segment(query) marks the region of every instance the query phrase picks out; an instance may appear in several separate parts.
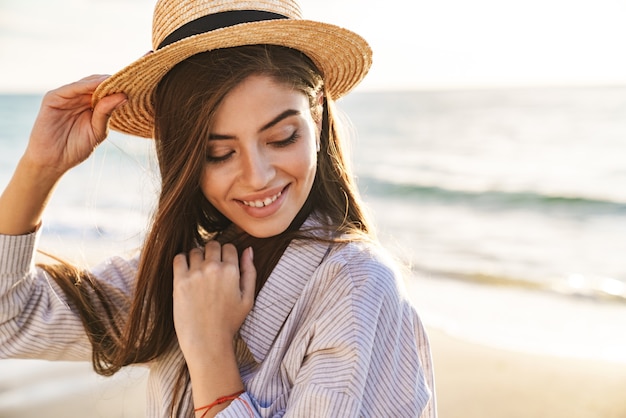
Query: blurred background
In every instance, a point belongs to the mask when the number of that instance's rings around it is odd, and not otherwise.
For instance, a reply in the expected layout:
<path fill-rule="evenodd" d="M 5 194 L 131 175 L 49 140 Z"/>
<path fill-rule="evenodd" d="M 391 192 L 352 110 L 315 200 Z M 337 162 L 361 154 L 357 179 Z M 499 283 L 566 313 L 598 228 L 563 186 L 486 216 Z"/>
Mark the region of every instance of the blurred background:
<path fill-rule="evenodd" d="M 412 268 L 406 287 L 431 335 L 441 416 L 512 417 L 533 415 L 545 417 L 625 417 L 626 402 L 621 395 L 626 384 L 626 262 L 626 55 L 620 52 L 626 33 L 626 3 L 621 0 L 434 1 L 404 1 L 301 0 L 305 17 L 346 26 L 367 38 L 374 51 L 374 66 L 365 81 L 338 105 L 351 121 L 353 163 L 363 196 L 371 208 L 383 242 Z M 151 49 L 152 0 L 0 0 L 0 186 L 5 186 L 23 150 L 44 92 L 92 73 L 114 73 Z M 113 133 L 91 159 L 64 177 L 46 214 L 41 248 L 85 265 L 139 247 L 158 184 L 151 142 Z M 142 416 L 145 370 L 131 369 L 110 380 L 89 373 L 89 365 L 5 360 L 0 361 L 0 417 L 23 417 L 45 411 L 48 416 L 78 416 Z"/>

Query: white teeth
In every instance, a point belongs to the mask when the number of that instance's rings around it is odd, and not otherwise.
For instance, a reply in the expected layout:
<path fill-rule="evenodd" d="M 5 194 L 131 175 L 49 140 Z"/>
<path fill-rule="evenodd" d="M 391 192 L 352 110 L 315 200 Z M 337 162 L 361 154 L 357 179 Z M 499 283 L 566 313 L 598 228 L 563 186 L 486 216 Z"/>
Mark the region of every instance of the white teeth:
<path fill-rule="evenodd" d="M 256 207 L 258 208 L 270 205 L 274 202 L 281 196 L 282 192 L 279 192 L 279 193 L 271 197 L 267 197 L 267 198 L 263 200 L 247 201 L 241 201 L 246 205 L 252 207 Z"/>

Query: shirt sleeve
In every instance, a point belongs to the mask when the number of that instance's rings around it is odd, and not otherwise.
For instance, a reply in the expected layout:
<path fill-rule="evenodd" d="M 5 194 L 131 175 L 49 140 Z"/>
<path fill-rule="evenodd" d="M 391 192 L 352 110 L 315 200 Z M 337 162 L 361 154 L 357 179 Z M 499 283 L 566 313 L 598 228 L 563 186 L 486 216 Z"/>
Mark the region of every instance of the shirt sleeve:
<path fill-rule="evenodd" d="M 52 278 L 44 271 L 35 267 L 34 259 L 39 232 L 20 236 L 0 236 L 0 358 L 24 358 L 54 360 L 76 360 L 91 361 L 92 350 L 79 315 L 71 307 L 68 299 Z M 120 258 L 109 260 L 95 269 L 94 274 L 106 294 L 110 296 L 117 308 L 124 309 L 131 287 L 131 281 L 136 270 L 134 262 L 125 261 Z"/>

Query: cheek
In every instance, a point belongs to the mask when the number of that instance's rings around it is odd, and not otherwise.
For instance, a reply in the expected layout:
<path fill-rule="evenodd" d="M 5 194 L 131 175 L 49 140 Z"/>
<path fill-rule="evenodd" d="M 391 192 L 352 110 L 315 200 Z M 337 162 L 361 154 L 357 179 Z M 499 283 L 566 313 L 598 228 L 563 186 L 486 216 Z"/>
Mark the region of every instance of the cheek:
<path fill-rule="evenodd" d="M 300 163 L 302 168 L 306 167 L 310 170 L 315 171 L 317 164 L 318 153 L 319 147 L 319 133 L 314 125 L 312 124 L 309 134 L 310 135 L 305 145 L 306 150 L 302 154 Z"/>
<path fill-rule="evenodd" d="M 291 159 L 291 166 L 293 171 L 297 172 L 299 177 L 307 178 L 314 177 L 316 171 L 317 163 L 317 154 L 315 141 L 311 143 L 307 145 L 305 152 L 301 152 L 297 157 Z"/>
<path fill-rule="evenodd" d="M 221 192 L 220 187 L 220 183 L 218 173 L 213 169 L 205 168 L 203 175 L 201 179 L 200 187 L 205 198 L 214 206 L 219 202 L 218 198 Z"/>

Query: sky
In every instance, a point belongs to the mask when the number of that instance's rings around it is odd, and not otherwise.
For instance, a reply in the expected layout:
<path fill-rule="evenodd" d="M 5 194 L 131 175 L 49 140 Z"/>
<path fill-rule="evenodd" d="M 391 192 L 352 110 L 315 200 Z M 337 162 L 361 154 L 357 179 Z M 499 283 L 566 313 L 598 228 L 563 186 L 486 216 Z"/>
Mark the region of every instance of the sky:
<path fill-rule="evenodd" d="M 438 89 L 563 85 L 626 85 L 626 54 L 623 46 L 626 40 L 626 0 L 300 0 L 305 17 L 347 27 L 366 38 L 374 50 L 374 66 L 359 90 Z M 0 92 L 43 92 L 91 74 L 113 74 L 151 49 L 151 25 L 154 0 L 0 0 Z"/>

